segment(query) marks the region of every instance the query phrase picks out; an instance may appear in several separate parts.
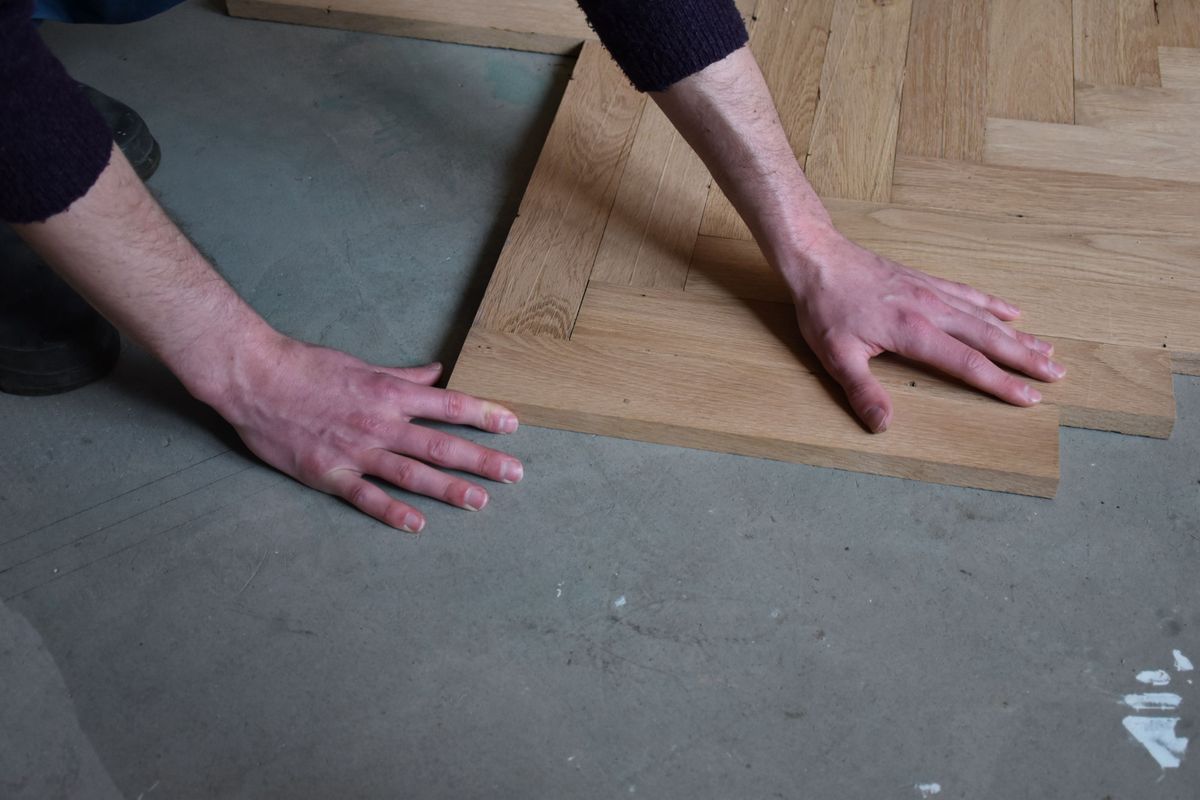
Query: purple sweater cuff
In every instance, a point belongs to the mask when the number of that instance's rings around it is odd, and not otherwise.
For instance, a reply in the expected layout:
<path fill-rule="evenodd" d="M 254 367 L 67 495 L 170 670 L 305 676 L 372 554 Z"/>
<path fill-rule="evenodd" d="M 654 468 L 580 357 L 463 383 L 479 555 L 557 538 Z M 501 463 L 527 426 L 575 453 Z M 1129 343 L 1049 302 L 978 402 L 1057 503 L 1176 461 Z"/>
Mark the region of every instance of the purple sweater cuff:
<path fill-rule="evenodd" d="M 733 0 L 578 0 L 592 27 L 613 57 L 639 91 L 660 91 L 725 57 L 746 43 L 747 32 Z"/>
<path fill-rule="evenodd" d="M 107 125 L 42 41 L 31 20 L 32 0 L 0 0 L 0 220 L 18 223 L 42 221 L 62 211 L 87 192 L 108 163 L 113 142 Z"/>

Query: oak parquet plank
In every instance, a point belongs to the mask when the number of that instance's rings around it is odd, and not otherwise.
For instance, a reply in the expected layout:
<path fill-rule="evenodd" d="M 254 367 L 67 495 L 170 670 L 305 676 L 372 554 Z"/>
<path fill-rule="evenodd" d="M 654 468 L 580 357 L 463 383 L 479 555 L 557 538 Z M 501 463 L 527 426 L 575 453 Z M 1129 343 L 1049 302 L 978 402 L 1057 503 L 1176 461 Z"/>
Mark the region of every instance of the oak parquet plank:
<path fill-rule="evenodd" d="M 1200 48 L 1200 4 L 1193 0 L 1157 0 L 1155 4 L 1158 21 L 1158 44 L 1169 47 Z"/>
<path fill-rule="evenodd" d="M 595 260 L 618 185 L 623 164 L 646 98 L 636 93 L 599 44 L 585 44 L 562 101 L 475 320 L 475 326 L 497 330 L 565 338 L 570 332 Z"/>
<path fill-rule="evenodd" d="M 1156 0 L 1074 0 L 1074 74 L 1076 82 L 1096 86 L 1160 86 L 1157 50 L 1160 40 Z"/>
<path fill-rule="evenodd" d="M 806 158 L 818 99 L 822 68 L 828 43 L 834 0 L 759 0 L 750 37 L 750 47 L 759 63 L 776 104 L 780 119 L 794 152 L 802 162 Z M 721 190 L 713 184 L 701 224 L 701 231 L 709 235 L 750 237 L 749 230 Z"/>
<path fill-rule="evenodd" d="M 682 288 L 711 180 L 704 164 L 657 106 L 651 102 L 644 109 L 607 223 L 591 275 L 592 279 L 633 286 Z"/>
<path fill-rule="evenodd" d="M 965 227 L 958 233 L 937 233 L 934 225 L 910 239 L 911 225 L 919 224 L 921 215 L 933 212 L 842 202 L 833 208 L 835 223 L 859 243 L 889 257 L 947 279 L 965 282 L 1016 303 L 1023 312 L 1019 327 L 1041 336 L 1073 339 L 1168 351 L 1174 372 L 1200 375 L 1200 294 L 1166 287 L 1151 287 L 1074 277 L 1042 272 L 1043 262 L 1012 263 L 1005 255 L 1014 245 L 997 248 L 992 245 L 1014 241 L 1013 231 L 999 237 Z M 685 290 L 777 302 L 790 302 L 790 292 L 751 241 L 699 236 Z"/>
<path fill-rule="evenodd" d="M 1200 49 L 1176 47 L 1159 47 L 1160 69 L 1163 87 L 1165 88 L 1200 91 Z"/>
<path fill-rule="evenodd" d="M 947 209 L 1006 216 L 1033 221 L 1141 232 L 1150 235 L 1161 232 L 1200 237 L 1200 184 L 988 165 L 939 159 L 899 156 L 896 163 L 892 195 L 893 203 L 910 206 Z"/>
<path fill-rule="evenodd" d="M 801 339 L 792 308 L 787 305 L 687 292 L 636 289 L 592 282 L 571 341 L 683 355 L 701 353 L 723 361 L 753 363 L 767 370 L 793 360 L 816 375 L 824 375 L 820 364 Z M 1038 384 L 1047 402 L 1059 407 L 1063 425 L 1166 438 L 1174 424 L 1175 407 L 1169 354 L 1160 349 L 1136 348 L 1058 338 L 1055 358 L 1068 366 L 1069 379 L 1056 383 Z M 998 401 L 947 377 L 887 355 L 872 360 L 872 371 L 885 386 L 917 388 L 938 396 L 971 402 L 994 403 Z"/>
<path fill-rule="evenodd" d="M 989 117 L 1064 123 L 1073 122 L 1073 86 L 1074 82 L 1072 32 L 1073 24 L 1071 0 L 989 0 L 987 30 L 988 95 L 987 104 Z"/>
<path fill-rule="evenodd" d="M 885 435 L 868 434 L 838 401 L 837 389 L 796 363 L 786 361 L 772 368 L 696 355 L 676 355 L 476 330 L 469 337 L 450 382 L 452 388 L 489 398 L 514 409 L 526 423 L 928 481 L 1052 497 L 1058 480 L 1058 409 L 1048 404 L 1024 410 L 998 403 L 965 402 L 902 388 L 893 391 L 896 423 Z"/>
<path fill-rule="evenodd" d="M 1076 87 L 1076 124 L 1121 132 L 1163 134 L 1194 138 L 1200 126 L 1200 90 L 1184 90 L 1168 88 L 1108 88 Z"/>
<path fill-rule="evenodd" d="M 985 0 L 914 0 L 897 140 L 897 153 L 978 161 L 982 159 L 987 89 L 987 10 Z"/>
<path fill-rule="evenodd" d="M 1053 170 L 1192 182 L 1200 182 L 1200 142 L 1193 136 L 1104 130 L 1092 127 L 989 118 L 985 135 L 984 161 L 991 164 Z"/>
<path fill-rule="evenodd" d="M 889 199 L 912 7 L 911 0 L 881 3 L 870 0 L 837 0 L 832 18 L 830 36 L 820 82 L 820 100 L 815 114 L 805 172 L 820 196 L 880 201 Z"/>

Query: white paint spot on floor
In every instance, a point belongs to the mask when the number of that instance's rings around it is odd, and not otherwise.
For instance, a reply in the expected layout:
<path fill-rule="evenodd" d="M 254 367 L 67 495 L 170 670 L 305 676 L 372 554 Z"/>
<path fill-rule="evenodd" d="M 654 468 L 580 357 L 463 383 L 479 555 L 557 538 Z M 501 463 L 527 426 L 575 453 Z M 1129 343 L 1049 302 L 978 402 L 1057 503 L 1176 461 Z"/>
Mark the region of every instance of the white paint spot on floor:
<path fill-rule="evenodd" d="M 556 598 L 561 598 L 562 594 L 563 583 L 561 582 L 556 585 Z"/>
<path fill-rule="evenodd" d="M 1174 666 L 1175 670 L 1180 672 L 1191 671 L 1194 669 L 1193 662 L 1179 650 L 1173 650 Z"/>
<path fill-rule="evenodd" d="M 1182 700 L 1178 694 L 1167 692 L 1148 692 L 1150 693 L 1130 694 L 1124 696 L 1123 701 L 1129 707 L 1136 710 L 1169 710 L 1177 708 Z"/>
<path fill-rule="evenodd" d="M 1170 675 L 1164 670 L 1147 670 L 1137 673 L 1136 680 L 1142 683 L 1157 686 L 1163 686 L 1170 683 Z"/>
<path fill-rule="evenodd" d="M 941 790 L 940 784 L 935 782 L 929 783 L 920 783 L 915 785 L 915 789 L 920 793 L 921 798 L 928 798 L 934 795 L 940 794 Z"/>
<path fill-rule="evenodd" d="M 1175 726 L 1179 719 L 1175 717 L 1151 717 L 1129 716 L 1123 719 L 1123 725 L 1132 736 L 1140 742 L 1163 769 L 1179 767 L 1188 745 L 1188 739 L 1175 735 Z"/>
<path fill-rule="evenodd" d="M 625 596 L 621 594 L 613 603 L 613 608 L 619 608 L 625 606 L 627 601 Z"/>
<path fill-rule="evenodd" d="M 778 619 L 782 613 L 781 609 L 777 608 L 772 608 L 768 615 L 772 619 Z"/>

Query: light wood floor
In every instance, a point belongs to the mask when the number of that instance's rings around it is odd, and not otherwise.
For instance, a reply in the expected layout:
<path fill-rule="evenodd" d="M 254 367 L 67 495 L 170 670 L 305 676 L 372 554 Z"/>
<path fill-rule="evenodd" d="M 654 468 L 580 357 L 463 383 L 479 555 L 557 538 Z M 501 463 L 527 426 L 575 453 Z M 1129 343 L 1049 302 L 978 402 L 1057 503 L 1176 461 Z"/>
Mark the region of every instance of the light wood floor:
<path fill-rule="evenodd" d="M 1064 383 L 1041 387 L 1048 401 L 1036 409 L 1015 409 L 892 358 L 873 362 L 896 399 L 895 422 L 885 435 L 869 435 L 858 425 L 795 332 L 786 292 L 705 169 L 654 105 L 634 92 L 598 44 L 587 40 L 450 385 L 516 407 L 523 422 L 967 486 L 1049 496 L 1057 489 L 1059 424 L 1166 438 L 1174 421 L 1171 371 L 1200 375 L 1200 92 L 1200 2 L 1191 0 L 759 0 L 740 4 L 794 150 L 843 231 L 862 244 L 904 263 L 1002 295 L 1024 308 L 1023 328 L 1052 340 L 1070 375 Z M 232 14 L 561 52 L 589 36 L 572 3 L 554 0 L 440 4 L 408 0 L 319 3 L 230 0 Z"/>

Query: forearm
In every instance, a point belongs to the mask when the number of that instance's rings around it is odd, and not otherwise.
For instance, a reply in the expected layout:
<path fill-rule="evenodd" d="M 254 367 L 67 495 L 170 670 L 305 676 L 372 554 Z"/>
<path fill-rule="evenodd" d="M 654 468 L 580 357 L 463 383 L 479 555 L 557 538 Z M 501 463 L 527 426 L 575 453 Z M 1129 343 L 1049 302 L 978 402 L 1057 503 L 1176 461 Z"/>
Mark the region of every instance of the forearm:
<path fill-rule="evenodd" d="M 650 94 L 701 158 L 750 229 L 771 263 L 786 274 L 802 268 L 796 257 L 833 230 L 829 215 L 805 177 L 790 146 L 764 78 L 748 47 L 744 47 L 660 92 Z"/>
<path fill-rule="evenodd" d="M 244 361 L 276 336 L 269 326 L 246 304 L 169 219 L 115 146 L 109 163 L 89 190 L 66 210 L 40 222 L 13 226 L 19 234 L 67 281 L 125 333 L 165 363 L 194 395 L 214 405 Z"/>

